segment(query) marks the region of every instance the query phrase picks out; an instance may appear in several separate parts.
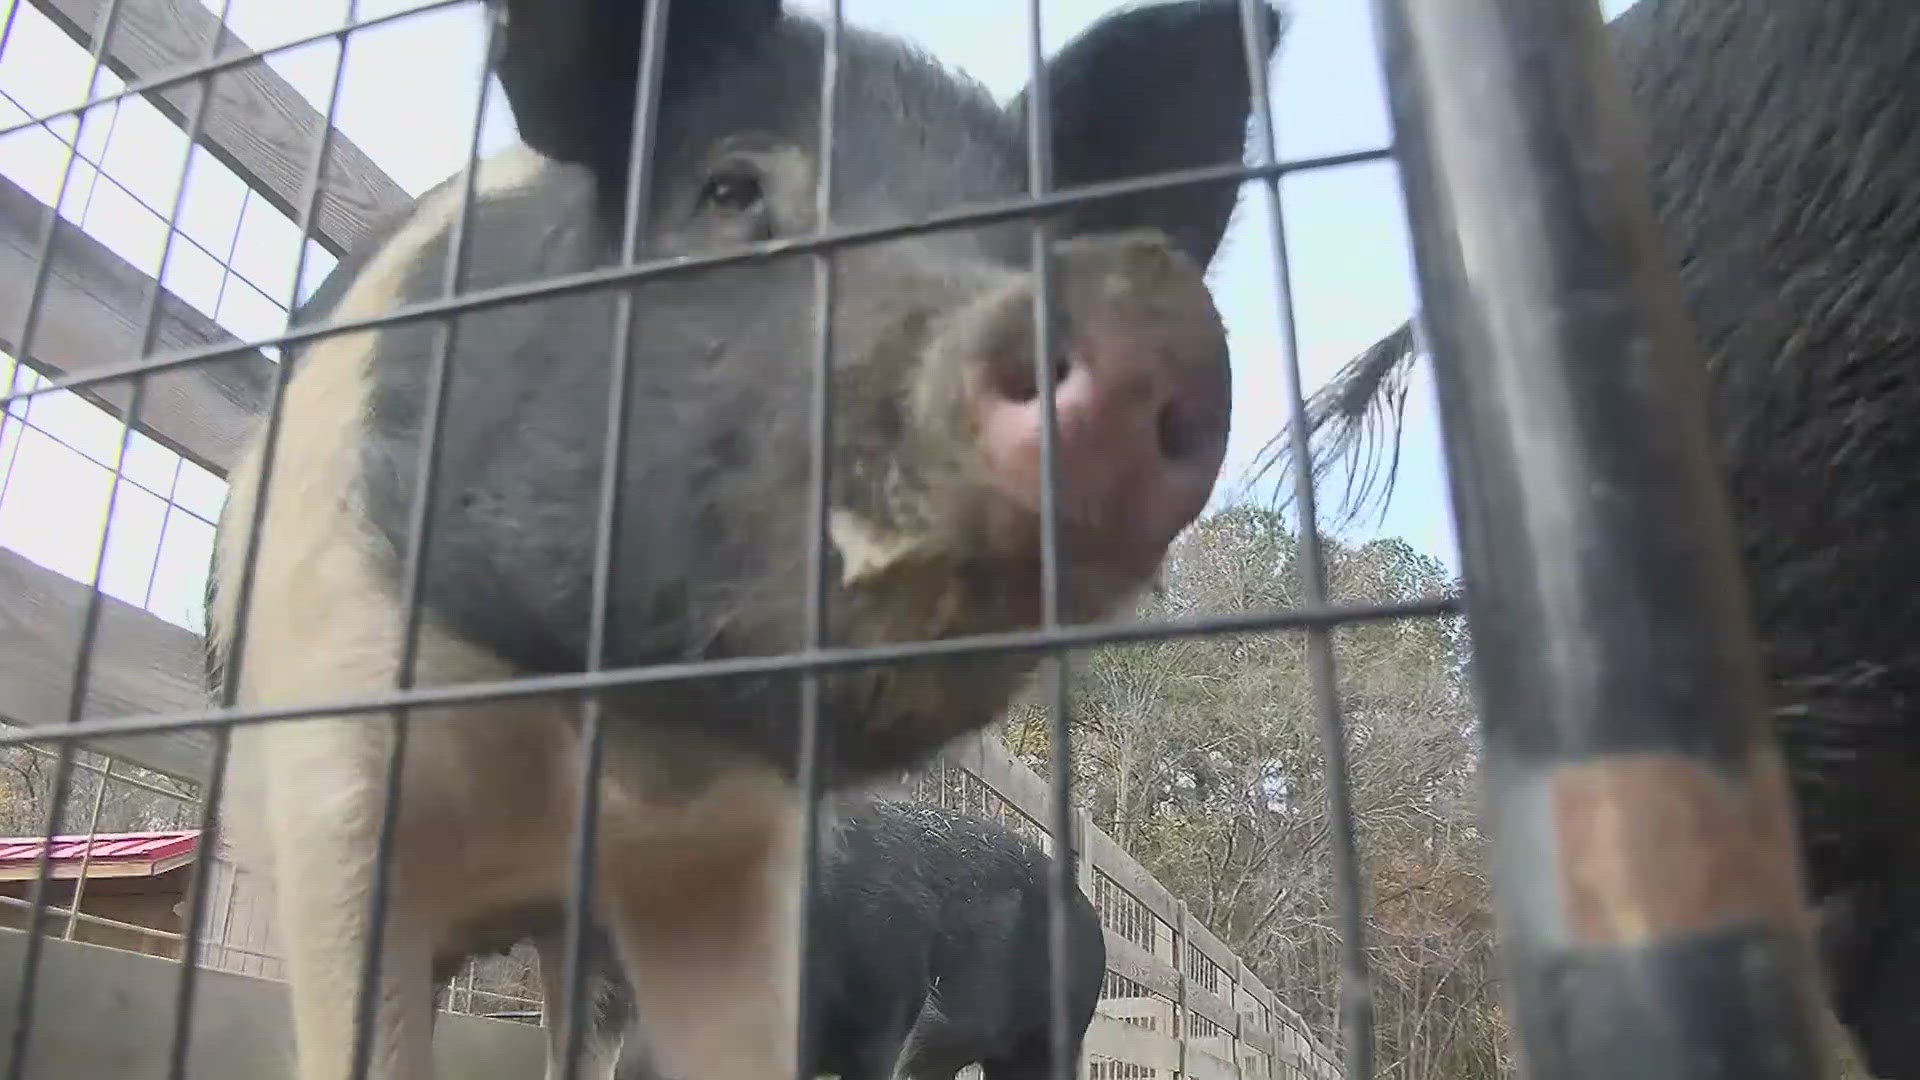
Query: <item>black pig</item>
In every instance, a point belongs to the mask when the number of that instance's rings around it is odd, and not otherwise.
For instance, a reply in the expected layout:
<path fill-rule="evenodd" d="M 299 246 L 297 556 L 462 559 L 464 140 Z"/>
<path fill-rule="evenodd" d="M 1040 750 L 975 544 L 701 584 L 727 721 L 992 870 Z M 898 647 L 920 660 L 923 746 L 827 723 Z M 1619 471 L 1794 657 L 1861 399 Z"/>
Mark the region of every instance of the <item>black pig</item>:
<path fill-rule="evenodd" d="M 1053 861 L 1037 846 L 996 820 L 943 808 L 879 801 L 843 818 L 836 845 L 823 864 L 813 902 L 811 1058 L 804 1075 L 834 1074 L 845 1080 L 891 1080 L 897 1073 L 918 1080 L 947 1080 L 967 1065 L 979 1063 L 988 1080 L 1039 1080 L 1050 1074 L 1048 881 Z M 626 1038 L 633 1005 L 604 930 L 589 930 L 590 1036 L 583 1065 L 586 1076 L 603 1076 L 618 1053 L 618 1080 L 654 1080 L 643 1036 Z M 1099 998 L 1107 956 L 1098 912 L 1077 888 L 1068 895 L 1072 966 L 1069 976 L 1070 1020 L 1076 1052 Z M 537 946 L 548 1007 L 556 1018 L 564 1007 L 562 913 L 556 909 L 521 924 Z M 560 1026 L 549 1024 L 549 1077 L 559 1077 Z"/>
<path fill-rule="evenodd" d="M 835 252 L 829 645 L 858 647 L 1032 628 L 1038 624 L 1039 399 L 1033 381 L 1028 227 L 1005 222 L 846 248 Z M 699 267 L 625 288 L 634 312 L 603 661 L 607 667 L 784 654 L 804 645 L 815 284 L 805 253 Z M 602 695 L 608 715 L 595 890 L 662 1071 L 698 1080 L 763 1080 L 792 1073 L 799 829 L 797 676 L 637 684 Z M 232 471 L 207 589 L 209 684 L 245 707 L 313 707 L 385 693 L 399 683 L 412 518 L 439 327 L 419 321 L 315 339 L 289 349 L 283 424 L 263 483 L 265 440 L 251 441 Z M 414 683 L 438 687 L 586 668 L 617 293 L 602 288 L 496 307 L 455 318 L 435 484 L 424 506 L 423 613 Z M 1211 494 L 1228 436 L 1230 377 L 1224 333 L 1202 279 L 1236 204 L 1229 181 L 1096 203 L 1056 213 L 1063 618 L 1079 622 L 1122 613 Z M 433 959 L 505 912 L 568 895 L 581 728 L 576 700 L 526 697 L 411 710 L 370 1076 L 382 1080 L 429 1076 Z M 814 232 L 823 28 L 769 0 L 678 0 L 670 10 L 642 259 L 704 255 Z M 500 288 L 612 266 L 620 257 L 643 8 L 641 0 L 491 0 L 504 43 L 496 65 L 525 145 L 480 164 L 465 234 L 465 289 Z M 230 827 L 242 856 L 273 881 L 285 943 L 300 1080 L 346 1077 L 393 728 L 385 714 L 355 713 L 237 729 Z M 1070 44 L 1050 65 L 1053 182 L 1063 188 L 1241 161 L 1251 98 L 1236 0 L 1193 0 L 1115 13 Z M 831 217 L 839 228 L 901 221 L 1025 194 L 1026 94 L 1006 106 L 902 44 L 850 28 L 841 43 Z M 1032 671 L 1030 655 L 840 669 L 821 678 L 823 769 L 833 791 L 912 765 L 997 716 Z M 453 178 L 348 254 L 294 321 L 363 319 L 440 296 L 464 180 Z M 1276 13 L 1252 4 L 1269 50 L 1280 32 Z M 250 580 L 244 577 L 256 509 L 263 523 Z"/>
<path fill-rule="evenodd" d="M 1808 883 L 1822 914 L 1821 938 L 1836 1013 L 1853 1032 L 1874 1075 L 1903 1080 L 1920 1076 L 1920 690 L 1920 593 L 1905 586 L 1920 570 L 1920 93 L 1920 19 L 1909 0 L 1774 0 L 1752 5 L 1709 0 L 1645 0 L 1612 21 L 1612 40 L 1643 122 L 1653 203 L 1708 365 L 1711 418 L 1720 466 L 1732 492 L 1744 563 L 1774 697 L 1774 724 L 1792 771 Z M 1327 437 L 1316 452 L 1316 468 L 1367 443 L 1414 357 L 1405 325 L 1362 355 L 1310 404 L 1310 422 Z"/>

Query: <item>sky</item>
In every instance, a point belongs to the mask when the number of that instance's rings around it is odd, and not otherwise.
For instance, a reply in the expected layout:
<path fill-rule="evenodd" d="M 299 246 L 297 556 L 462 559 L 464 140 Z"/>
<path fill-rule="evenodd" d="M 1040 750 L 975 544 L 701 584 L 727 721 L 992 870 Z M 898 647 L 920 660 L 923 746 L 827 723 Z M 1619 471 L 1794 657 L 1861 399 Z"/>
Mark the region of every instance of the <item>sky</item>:
<path fill-rule="evenodd" d="M 1280 187 L 1302 373 L 1309 394 L 1355 354 L 1401 323 L 1414 306 L 1406 227 L 1395 167 L 1389 161 L 1288 175 Z M 482 27 L 476 2 L 400 19 L 353 35 L 335 125 L 403 188 L 416 195 L 462 166 L 476 106 Z M 73 395 L 55 394 L 13 403 L 0 438 L 0 545 L 83 583 L 92 579 L 121 425 Z M 167 287 L 240 338 L 256 339 L 283 331 L 299 245 L 298 229 L 209 156 L 196 149 L 177 237 L 160 277 Z M 107 593 L 197 632 L 207 556 L 224 483 L 138 434 L 130 449 L 100 584 Z M 1281 160 L 1382 147 L 1391 137 L 1367 0 L 1291 0 L 1291 21 L 1270 73 L 1271 100 Z M 185 150 L 184 134 L 137 97 L 88 111 L 61 215 L 149 274 L 156 273 Z M 1235 496 L 1260 447 L 1288 420 L 1271 228 L 1265 193 L 1257 183 L 1243 188 L 1240 211 L 1208 276 L 1235 356 L 1233 435 L 1215 503 Z M 903 36 L 1009 99 L 1027 81 L 1026 0 L 978 0 L 964 5 L 908 0 L 845 0 L 847 22 Z M 1383 519 L 1367 518 L 1348 538 L 1395 534 L 1454 570 L 1458 566 L 1429 380 L 1421 367 L 1408 400 L 1400 480 Z M 87 98 L 89 55 L 24 2 L 0 64 L 0 124 L 9 125 L 76 105 Z M 227 25 L 248 45 L 260 50 L 342 25 L 350 16 L 345 0 L 232 0 Z M 0 137 L 0 173 L 51 206 L 60 192 L 77 124 L 69 118 Z M 330 40 L 271 56 L 267 62 L 318 109 L 325 110 L 338 50 Z M 1120 4 L 1108 0 L 1044 0 L 1042 37 L 1049 53 Z M 482 152 L 509 146 L 517 136 L 496 83 L 491 83 Z M 334 261 L 310 241 L 302 297 L 321 281 Z M 358 18 L 415 8 L 420 0 L 363 0 Z M 101 72 L 94 97 L 121 88 L 110 72 Z M 799 0 L 796 8 L 823 13 L 826 0 Z M 1630 0 L 1603 0 L 1609 18 Z M 0 386 L 13 365 L 0 358 Z M 223 0 L 198 0 L 217 13 Z"/>

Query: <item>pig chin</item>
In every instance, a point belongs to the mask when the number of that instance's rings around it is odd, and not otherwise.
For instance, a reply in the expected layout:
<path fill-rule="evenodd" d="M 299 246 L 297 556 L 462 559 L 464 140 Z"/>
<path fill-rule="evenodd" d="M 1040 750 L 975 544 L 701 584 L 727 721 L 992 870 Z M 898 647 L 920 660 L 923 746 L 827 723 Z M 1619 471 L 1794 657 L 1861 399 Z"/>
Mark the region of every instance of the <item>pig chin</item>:
<path fill-rule="evenodd" d="M 839 509 L 829 516 L 829 532 L 840 567 L 838 584 L 868 607 L 890 609 L 886 631 L 871 637 L 908 640 L 1037 629 L 1041 624 L 1043 579 L 1039 517 L 1018 503 L 988 494 L 963 524 L 952 520 L 906 532 Z M 1069 623 L 1110 618 L 1143 591 L 1166 556 L 1167 543 L 1126 543 L 1080 520 L 1065 520 L 1060 530 L 1062 575 L 1061 617 Z"/>

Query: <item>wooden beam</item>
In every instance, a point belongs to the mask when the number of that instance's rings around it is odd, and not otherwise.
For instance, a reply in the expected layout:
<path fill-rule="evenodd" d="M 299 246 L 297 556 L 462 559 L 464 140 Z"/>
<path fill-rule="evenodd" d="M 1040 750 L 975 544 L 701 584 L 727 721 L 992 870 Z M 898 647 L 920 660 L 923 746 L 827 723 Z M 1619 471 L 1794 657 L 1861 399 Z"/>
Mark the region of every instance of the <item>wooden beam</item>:
<path fill-rule="evenodd" d="M 1178 1001 L 1181 984 L 1181 974 L 1177 969 L 1130 940 L 1119 935 L 1110 928 L 1103 928 L 1108 970 L 1170 1001 Z"/>
<path fill-rule="evenodd" d="M 13 551 L 0 548 L 0 720 L 18 727 L 56 727 L 66 722 L 75 661 L 89 592 L 87 586 L 36 564 Z M 208 705 L 200 674 L 204 666 L 200 636 L 108 596 L 103 606 L 83 716 L 90 719 L 201 709 Z M 204 732 L 191 731 L 97 739 L 85 743 L 87 748 L 179 779 L 203 783 L 211 763 L 211 741 Z"/>
<path fill-rule="evenodd" d="M 107 879 L 152 878 L 170 872 L 192 861 L 194 853 L 190 851 L 159 860 L 87 859 L 85 869 L 87 880 Z M 30 863 L 16 863 L 0 869 L 0 881 L 31 881 L 39 878 L 38 860 Z M 74 880 L 81 877 L 81 863 L 62 861 L 53 864 L 50 877 L 54 880 Z"/>
<path fill-rule="evenodd" d="M 952 747 L 954 760 L 1045 829 L 1050 819 L 1049 784 L 1013 755 L 1000 738 L 982 731 Z"/>
<path fill-rule="evenodd" d="M 1171 1073 L 1178 1071 L 1180 1058 L 1180 1042 L 1163 1034 L 1127 1023 L 1096 1012 L 1087 1028 L 1084 1044 L 1087 1053 Z"/>
<path fill-rule="evenodd" d="M 152 279 L 64 218 L 57 226 L 51 270 L 31 356 L 20 357 L 50 376 L 76 375 L 138 357 Z M 239 355 L 150 376 L 136 429 L 223 478 L 255 416 L 263 412 L 271 391 L 273 363 L 256 350 Z M 51 208 L 0 176 L 0 326 L 10 333 L 20 325 L 31 290 L 41 228 Z M 235 344 L 238 339 L 169 291 L 162 296 L 157 351 Z M 129 386 L 117 383 L 86 388 L 81 395 L 122 420 Z"/>
<path fill-rule="evenodd" d="M 1122 847 L 1096 825 L 1086 836 L 1084 857 L 1129 895 L 1140 901 L 1158 918 L 1172 926 L 1180 917 L 1176 898 Z"/>
<path fill-rule="evenodd" d="M 1231 979 L 1239 964 L 1239 959 L 1213 932 L 1189 913 L 1185 914 L 1186 922 L 1185 933 L 1195 949 L 1222 969 L 1224 978 Z"/>
<path fill-rule="evenodd" d="M 302 95 L 261 60 L 224 71 L 213 78 L 215 97 L 204 118 L 202 145 L 276 208 L 296 222 L 308 196 L 302 184 L 325 120 Z M 253 52 L 197 0 L 121 0 L 104 65 L 131 84 L 146 81 L 202 64 L 216 29 L 221 34 L 221 57 Z M 413 199 L 337 129 L 331 137 L 315 225 L 315 240 L 338 257 L 382 219 L 409 206 Z M 33 4 L 81 46 L 90 49 L 108 0 L 32 0 Z M 184 126 L 199 93 L 191 80 L 142 95 L 173 122 Z"/>
<path fill-rule="evenodd" d="M 1221 1028 L 1227 1037 L 1238 1036 L 1241 1017 L 1225 996 L 1208 989 L 1189 978 L 1184 989 L 1183 1005 L 1190 1012 L 1205 1018 Z"/>
<path fill-rule="evenodd" d="M 1197 1038 L 1188 1040 L 1183 1058 L 1181 1074 L 1191 1080 L 1237 1080 L 1239 1071 L 1233 1062 L 1224 1059 L 1206 1049 L 1207 1040 Z"/>

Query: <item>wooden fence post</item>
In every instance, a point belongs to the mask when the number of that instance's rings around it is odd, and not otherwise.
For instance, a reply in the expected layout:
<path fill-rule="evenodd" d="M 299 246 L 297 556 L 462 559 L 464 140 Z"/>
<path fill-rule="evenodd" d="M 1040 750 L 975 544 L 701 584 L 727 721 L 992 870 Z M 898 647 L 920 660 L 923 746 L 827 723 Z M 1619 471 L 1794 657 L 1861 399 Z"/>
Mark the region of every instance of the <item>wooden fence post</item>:
<path fill-rule="evenodd" d="M 1090 850 L 1090 837 L 1093 824 L 1090 813 L 1082 807 L 1074 807 L 1072 811 L 1070 835 L 1070 845 L 1075 857 L 1075 878 L 1078 887 L 1090 901 L 1094 898 L 1094 867 Z M 1076 1080 L 1092 1080 L 1088 1050 L 1083 1046 L 1076 1065 Z"/>
<path fill-rule="evenodd" d="M 1266 1037 L 1260 1045 L 1260 1071 L 1253 1080 L 1270 1080 L 1273 1075 L 1273 1053 L 1269 1053 L 1273 1044 L 1273 1020 L 1268 1020 L 1265 1011 L 1266 1004 L 1252 988 L 1257 985 L 1263 995 L 1267 990 L 1267 985 L 1254 975 L 1254 970 L 1246 966 L 1246 961 L 1240 961 L 1235 972 L 1235 981 L 1248 1002 L 1248 1009 L 1242 1013 L 1242 1025 L 1249 1017 L 1261 1021 L 1255 1026 Z M 1240 1001 L 1235 996 L 1235 1009 L 1240 1009 Z"/>
<path fill-rule="evenodd" d="M 1178 978 L 1176 983 L 1177 995 L 1174 1005 L 1174 1034 L 1178 1049 L 1178 1066 L 1176 1075 L 1184 1080 L 1188 1073 L 1188 1037 L 1191 1025 L 1187 1012 L 1187 986 L 1189 978 L 1185 956 L 1190 948 L 1186 928 L 1189 917 L 1187 902 L 1182 898 L 1176 904 L 1176 917 L 1172 925 L 1173 937 L 1173 962 Z"/>
<path fill-rule="evenodd" d="M 1225 996 L 1233 1019 L 1232 1029 L 1228 1032 L 1229 1052 L 1236 1080 L 1247 1080 L 1243 1062 L 1245 1050 L 1243 1031 L 1246 1019 L 1239 1006 L 1240 983 L 1236 964 L 1236 969 L 1222 969 L 1227 983 Z"/>

